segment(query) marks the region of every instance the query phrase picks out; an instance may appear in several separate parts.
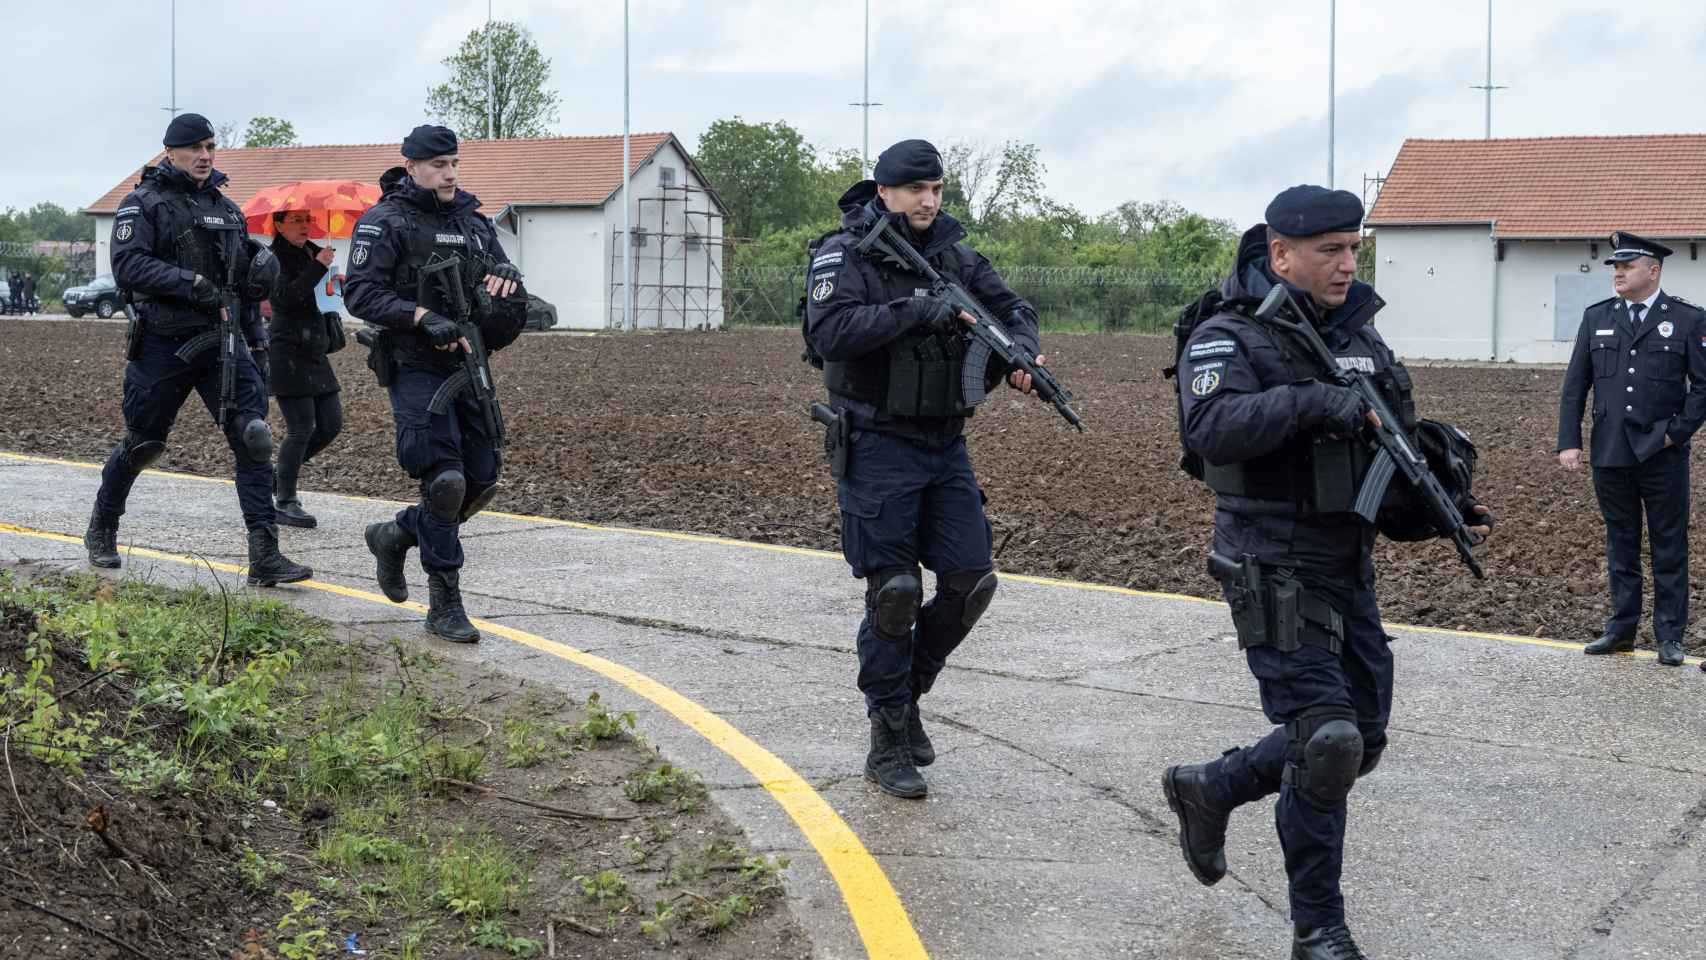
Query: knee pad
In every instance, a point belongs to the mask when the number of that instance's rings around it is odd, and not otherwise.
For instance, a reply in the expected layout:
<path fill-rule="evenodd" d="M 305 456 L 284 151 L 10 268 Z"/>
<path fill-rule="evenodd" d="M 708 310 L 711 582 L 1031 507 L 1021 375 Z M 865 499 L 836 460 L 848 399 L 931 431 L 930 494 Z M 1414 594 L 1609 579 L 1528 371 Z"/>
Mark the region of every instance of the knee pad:
<path fill-rule="evenodd" d="M 1308 713 L 1287 725 L 1290 742 L 1284 778 L 1322 808 L 1333 808 L 1343 804 L 1362 769 L 1364 761 L 1364 742 L 1353 715 L 1336 709 L 1320 713 Z"/>
<path fill-rule="evenodd" d="M 158 459 L 167 447 L 164 441 L 147 439 L 128 431 L 121 442 L 121 461 L 127 470 L 133 473 L 140 473 Z"/>
<path fill-rule="evenodd" d="M 261 463 L 270 462 L 273 450 L 273 444 L 271 431 L 264 419 L 255 419 L 249 421 L 242 431 L 241 442 L 244 450 L 251 460 Z"/>
<path fill-rule="evenodd" d="M 917 616 L 922 597 L 921 580 L 916 566 L 880 569 L 868 583 L 867 594 L 867 611 L 878 634 L 886 640 L 898 641 L 908 636 Z"/>
<path fill-rule="evenodd" d="M 961 606 L 959 619 L 961 628 L 968 631 L 977 623 L 992 601 L 998 585 L 998 578 L 993 570 L 976 570 L 945 573 L 938 577 L 938 592 L 945 599 L 951 599 Z"/>
<path fill-rule="evenodd" d="M 466 490 L 466 481 L 462 472 L 454 469 L 446 469 L 436 474 L 427 486 L 427 508 L 434 518 L 443 522 L 455 522 L 459 518 Z"/>
<path fill-rule="evenodd" d="M 498 481 L 494 481 L 484 486 L 470 491 L 461 507 L 460 519 L 465 522 L 485 508 L 495 497 L 499 488 Z"/>

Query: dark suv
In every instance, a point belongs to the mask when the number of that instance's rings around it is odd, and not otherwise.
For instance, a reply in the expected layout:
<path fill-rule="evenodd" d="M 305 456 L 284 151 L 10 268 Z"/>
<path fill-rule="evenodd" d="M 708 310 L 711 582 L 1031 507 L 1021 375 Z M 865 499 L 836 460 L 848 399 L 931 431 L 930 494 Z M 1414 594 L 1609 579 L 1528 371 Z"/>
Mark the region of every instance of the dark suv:
<path fill-rule="evenodd" d="M 62 296 L 66 311 L 72 318 L 79 318 L 91 311 L 103 320 L 123 311 L 123 297 L 112 274 L 101 274 L 87 285 L 68 288 Z"/>

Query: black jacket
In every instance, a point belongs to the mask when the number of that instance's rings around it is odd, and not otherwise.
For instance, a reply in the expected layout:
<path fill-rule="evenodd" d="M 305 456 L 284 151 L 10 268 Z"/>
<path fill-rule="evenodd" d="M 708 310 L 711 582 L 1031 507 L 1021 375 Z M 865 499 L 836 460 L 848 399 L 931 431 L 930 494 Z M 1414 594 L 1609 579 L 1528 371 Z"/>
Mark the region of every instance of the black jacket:
<path fill-rule="evenodd" d="M 1589 461 L 1595 467 L 1633 467 L 1663 449 L 1667 435 L 1676 446 L 1686 446 L 1706 419 L 1706 310 L 1660 292 L 1638 330 L 1631 329 L 1629 315 L 1619 296 L 1590 305 L 1584 313 L 1562 389 L 1557 450 L 1582 448 L 1581 421 L 1590 387 L 1594 395 L 1594 423 Z"/>
<path fill-rule="evenodd" d="M 848 190 L 838 201 L 843 214 L 841 231 L 826 239 L 819 247 L 808 274 L 807 315 L 803 334 L 812 351 L 826 361 L 851 361 L 876 353 L 920 326 L 910 298 L 929 285 L 924 278 L 890 262 L 879 262 L 860 256 L 856 245 L 881 218 L 888 217 L 901 236 L 910 238 L 923 256 L 945 274 L 952 274 L 994 316 L 1005 321 L 1013 339 L 1035 355 L 1039 339 L 1036 311 L 1004 282 L 988 260 L 965 243 L 965 228 L 951 215 L 940 212 L 925 236 L 917 237 L 904 217 L 887 210 L 877 195 L 874 181 L 862 181 Z M 875 407 L 852 397 L 833 395 L 834 404 L 850 412 L 859 428 L 936 440 L 958 436 L 963 428 L 963 418 L 892 418 L 875 413 Z"/>
<path fill-rule="evenodd" d="M 329 269 L 314 258 L 321 248 L 311 241 L 299 248 L 280 237 L 273 241 L 272 250 L 280 265 L 280 281 L 271 301 L 273 315 L 267 326 L 271 339 L 269 389 L 275 397 L 314 396 L 339 390 L 339 384 L 327 356 L 329 345 L 328 322 L 341 322 L 334 314 L 330 320 L 319 309 L 315 293 Z"/>

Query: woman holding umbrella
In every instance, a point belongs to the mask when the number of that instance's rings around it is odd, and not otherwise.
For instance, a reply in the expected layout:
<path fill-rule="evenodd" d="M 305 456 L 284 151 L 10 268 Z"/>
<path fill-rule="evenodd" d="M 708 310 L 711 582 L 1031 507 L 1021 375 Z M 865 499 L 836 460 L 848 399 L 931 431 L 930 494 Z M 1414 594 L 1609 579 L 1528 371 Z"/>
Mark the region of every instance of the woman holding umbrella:
<path fill-rule="evenodd" d="M 341 315 L 321 312 L 314 293 L 334 261 L 334 251 L 307 240 L 316 218 L 309 210 L 278 210 L 270 216 L 276 238 L 271 247 L 279 262 L 281 275 L 277 291 L 271 300 L 269 392 L 275 397 L 286 422 L 286 435 L 279 448 L 275 472 L 276 522 L 304 528 L 315 528 L 317 519 L 302 508 L 296 488 L 301 465 L 328 446 L 343 428 L 339 383 L 327 356 L 345 346 Z"/>

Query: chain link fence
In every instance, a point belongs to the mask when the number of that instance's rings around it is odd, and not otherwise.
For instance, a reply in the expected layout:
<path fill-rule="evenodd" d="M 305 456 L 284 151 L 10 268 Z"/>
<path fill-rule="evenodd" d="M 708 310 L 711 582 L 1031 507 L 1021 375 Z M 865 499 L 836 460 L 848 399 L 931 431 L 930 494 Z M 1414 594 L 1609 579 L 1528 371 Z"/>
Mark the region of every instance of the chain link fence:
<path fill-rule="evenodd" d="M 999 269 L 1009 286 L 1036 308 L 1045 330 L 1151 333 L 1171 333 L 1173 322 L 1181 308 L 1221 281 L 1213 274 L 1158 274 L 1138 270 L 1020 266 Z M 804 292 L 805 267 L 737 267 L 726 274 L 724 291 L 727 322 L 730 326 L 782 326 L 798 324 L 796 309 Z"/>

